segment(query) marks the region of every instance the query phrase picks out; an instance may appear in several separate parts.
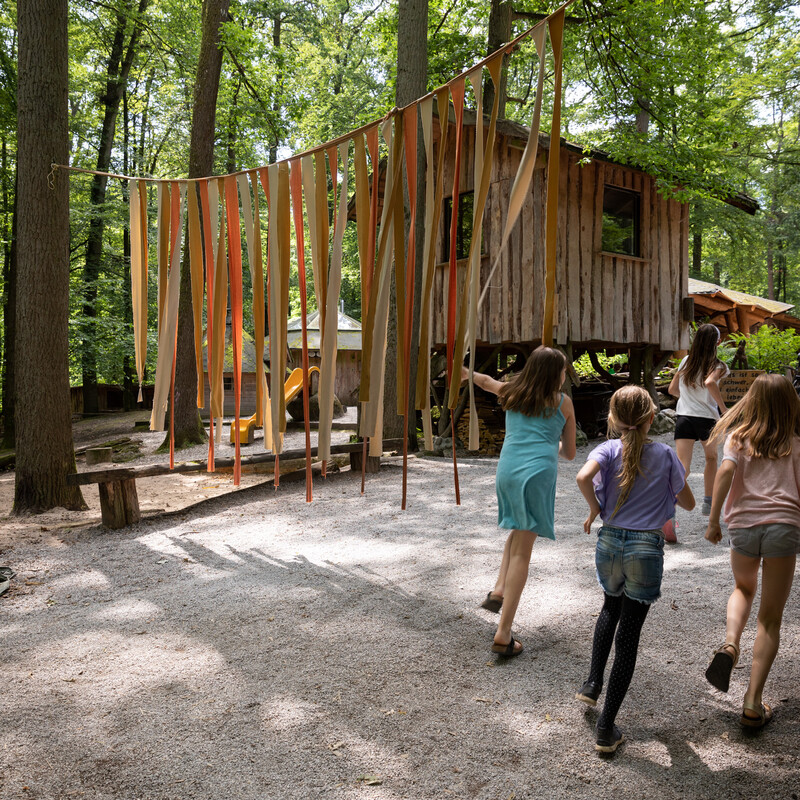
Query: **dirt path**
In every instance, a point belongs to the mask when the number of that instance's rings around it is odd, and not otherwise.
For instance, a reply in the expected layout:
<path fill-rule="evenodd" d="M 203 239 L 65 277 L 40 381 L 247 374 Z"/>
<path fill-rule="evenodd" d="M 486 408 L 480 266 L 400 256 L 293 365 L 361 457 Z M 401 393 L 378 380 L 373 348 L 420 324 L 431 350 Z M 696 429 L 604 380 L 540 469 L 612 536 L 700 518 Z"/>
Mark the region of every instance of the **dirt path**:
<path fill-rule="evenodd" d="M 798 798 L 800 783 L 800 593 L 796 589 L 787 607 L 782 644 L 765 696 L 777 708 L 774 723 L 760 735 L 746 738 L 736 724 L 750 659 L 752 630 L 745 636 L 742 663 L 727 697 L 712 690 L 702 678 L 711 648 L 721 641 L 730 577 L 726 551 L 703 541 L 700 515 L 679 512 L 681 543 L 667 551 L 663 594 L 645 623 L 637 672 L 618 721 L 629 740 L 612 760 L 598 759 L 593 750 L 594 713 L 572 699 L 588 668 L 591 634 L 602 599 L 593 574 L 593 542 L 580 531 L 584 508 L 573 478 L 589 449 L 582 449 L 574 463 L 562 463 L 556 509 L 556 542 L 538 541 L 515 629 L 527 652 L 505 664 L 488 652 L 495 619 L 476 606 L 493 582 L 504 536 L 495 526 L 494 460 L 461 461 L 462 506 L 454 504 L 451 467 L 443 460 L 411 460 L 408 511 L 400 512 L 400 470 L 396 461 L 369 479 L 366 496 L 348 469 L 314 485 L 314 502 L 306 505 L 303 485 L 251 486 L 115 534 L 96 527 L 49 531 L 40 538 L 23 531 L 0 554 L 19 573 L 0 605 L 4 674 L 0 795 L 5 798 L 146 798 L 150 800 L 302 798 L 479 798 L 485 800 L 560 798 Z M 690 477 L 696 491 L 702 476 Z"/>

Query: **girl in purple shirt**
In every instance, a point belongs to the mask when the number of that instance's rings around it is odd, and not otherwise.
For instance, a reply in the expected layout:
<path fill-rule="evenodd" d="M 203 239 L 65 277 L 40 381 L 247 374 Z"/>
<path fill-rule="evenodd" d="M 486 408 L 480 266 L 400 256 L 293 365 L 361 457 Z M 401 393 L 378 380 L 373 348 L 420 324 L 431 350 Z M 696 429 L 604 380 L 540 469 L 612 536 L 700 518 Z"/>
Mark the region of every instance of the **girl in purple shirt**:
<path fill-rule="evenodd" d="M 657 410 L 650 396 L 642 387 L 630 385 L 619 389 L 611 398 L 608 419 L 609 434 L 620 438 L 608 440 L 592 451 L 577 477 L 577 484 L 591 508 L 583 528 L 588 535 L 594 520 L 600 515 L 604 523 L 598 533 L 595 562 L 598 580 L 604 593 L 604 603 L 595 628 L 589 677 L 575 697 L 594 707 L 603 688 L 603 678 L 612 643 L 615 642 L 615 653 L 603 709 L 597 721 L 595 750 L 611 754 L 625 739 L 614 723 L 634 672 L 641 629 L 651 604 L 659 597 L 663 570 L 663 524 L 673 516 L 676 503 L 687 510 L 694 508 L 694 498 L 685 480 L 685 471 L 673 450 L 664 444 L 651 442 L 646 438 Z"/>

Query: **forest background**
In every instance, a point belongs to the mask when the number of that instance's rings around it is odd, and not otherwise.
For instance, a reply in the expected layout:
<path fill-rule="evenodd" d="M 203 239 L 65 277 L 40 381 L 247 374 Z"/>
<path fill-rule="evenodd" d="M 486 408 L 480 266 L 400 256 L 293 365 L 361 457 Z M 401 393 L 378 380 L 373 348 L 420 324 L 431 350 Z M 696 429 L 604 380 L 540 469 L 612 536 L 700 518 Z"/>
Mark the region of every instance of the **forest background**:
<path fill-rule="evenodd" d="M 800 5 L 776 0 L 705 2 L 699 0 L 578 0 L 568 11 L 564 53 L 563 137 L 659 175 L 662 191 L 677 193 L 691 204 L 691 276 L 791 303 L 800 302 Z M 383 116 L 394 105 L 397 67 L 397 3 L 389 0 L 232 0 L 221 32 L 223 59 L 217 111 L 214 174 L 224 174 L 273 162 Z M 127 174 L 177 178 L 188 175 L 189 133 L 200 43 L 202 3 L 170 0 L 78 0 L 69 4 L 69 86 L 70 162 L 73 166 Z M 123 384 L 133 403 L 133 346 L 126 182 L 112 179 L 101 189 L 90 175 L 72 175 L 70 193 L 70 380 L 73 385 L 94 381 Z M 523 30 L 556 7 L 540 0 L 430 0 L 428 7 L 428 89 L 444 83 Z M 3 369 L 0 394 L 6 439 L 9 433 L 15 293 L 15 228 L 17 56 L 16 2 L 0 0 L 0 238 L 2 242 L 0 341 Z M 527 125 L 531 119 L 535 60 L 530 41 L 511 57 L 501 114 Z M 359 319 L 361 306 L 355 230 L 347 230 L 341 295 L 346 313 Z M 721 197 L 740 191 L 759 201 L 760 212 L 752 217 L 722 202 Z M 150 281 L 149 374 L 155 369 L 156 283 Z M 299 285 L 295 268 L 291 291 L 292 314 L 300 313 Z M 250 286 L 245 286 L 245 328 L 252 332 Z M 545 90 L 545 103 L 552 103 L 552 86 Z"/>

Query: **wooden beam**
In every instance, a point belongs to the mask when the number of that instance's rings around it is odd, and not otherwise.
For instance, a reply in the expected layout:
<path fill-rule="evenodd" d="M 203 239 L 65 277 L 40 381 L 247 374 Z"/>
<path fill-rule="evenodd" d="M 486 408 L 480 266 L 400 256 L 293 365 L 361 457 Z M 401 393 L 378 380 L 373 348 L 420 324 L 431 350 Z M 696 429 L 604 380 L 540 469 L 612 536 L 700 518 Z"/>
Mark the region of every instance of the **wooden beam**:
<path fill-rule="evenodd" d="M 66 476 L 67 484 L 73 486 L 125 481 L 139 478 L 206 471 L 208 462 L 202 461 L 177 463 L 173 469 L 166 465 L 161 464 L 136 467 L 121 467 L 75 473 Z M 331 447 L 331 454 L 359 452 L 363 449 L 363 442 L 337 444 Z M 273 463 L 275 458 L 274 453 L 266 453 L 241 459 L 242 466 L 257 463 Z M 305 449 L 298 449 L 284 452 L 280 454 L 282 460 L 304 459 L 306 455 Z M 395 450 L 402 446 L 402 439 L 384 439 L 383 444 L 384 450 Z M 214 465 L 218 468 L 234 467 L 235 459 L 217 459 Z M 317 448 L 312 448 L 311 453 L 312 457 L 317 457 Z"/>

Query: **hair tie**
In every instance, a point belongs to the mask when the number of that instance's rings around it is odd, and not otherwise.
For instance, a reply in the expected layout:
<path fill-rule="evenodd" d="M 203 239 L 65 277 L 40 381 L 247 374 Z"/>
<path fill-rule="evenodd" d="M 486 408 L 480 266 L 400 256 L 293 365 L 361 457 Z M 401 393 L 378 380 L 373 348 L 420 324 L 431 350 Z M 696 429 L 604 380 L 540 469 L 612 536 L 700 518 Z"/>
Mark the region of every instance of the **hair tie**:
<path fill-rule="evenodd" d="M 632 426 L 625 426 L 625 429 L 630 431 L 637 430 L 639 426 L 638 425 L 634 425 Z"/>

